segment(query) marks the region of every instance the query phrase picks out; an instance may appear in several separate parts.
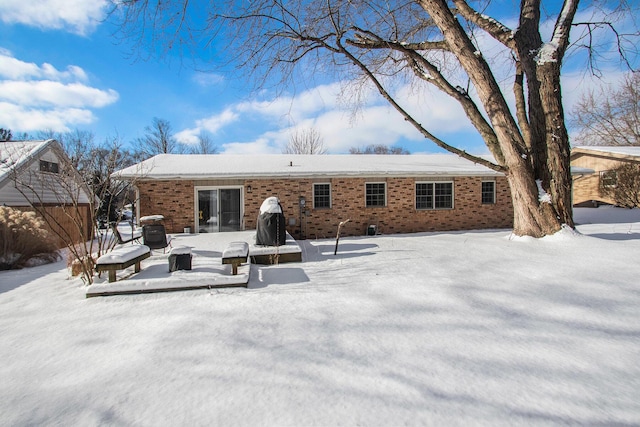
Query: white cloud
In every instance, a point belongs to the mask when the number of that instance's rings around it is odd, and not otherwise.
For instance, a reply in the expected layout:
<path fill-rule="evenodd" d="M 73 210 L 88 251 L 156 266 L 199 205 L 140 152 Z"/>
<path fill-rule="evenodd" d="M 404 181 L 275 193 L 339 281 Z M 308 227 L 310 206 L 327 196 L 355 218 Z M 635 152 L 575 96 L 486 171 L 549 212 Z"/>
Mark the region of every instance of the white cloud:
<path fill-rule="evenodd" d="M 273 146 L 282 147 L 287 143 L 292 128 L 314 128 L 318 130 L 323 139 L 326 148 L 331 152 L 346 152 L 352 147 L 365 146 L 371 144 L 398 145 L 402 140 L 425 140 L 402 116 L 372 91 L 363 94 L 363 100 L 354 113 L 353 106 L 341 100 L 346 85 L 342 82 L 331 85 L 318 86 L 317 91 L 310 90 L 303 93 L 298 97 L 252 104 L 262 108 L 252 108 L 250 113 L 270 115 L 281 106 L 286 105 L 290 112 L 288 125 L 264 133 L 263 136 L 271 140 Z M 426 91 L 418 92 L 402 86 L 396 93 L 396 100 L 433 133 L 444 138 L 456 132 L 470 130 L 472 126 L 457 103 L 438 91 Z"/>
<path fill-rule="evenodd" d="M 73 83 L 65 84 L 53 81 L 41 80 L 43 81 L 0 81 L 0 99 L 20 105 L 27 106 L 49 106 L 85 108 L 99 108 L 114 103 L 118 98 L 118 93 L 111 89 L 105 90 L 96 89 L 79 83 Z"/>
<path fill-rule="evenodd" d="M 214 133 L 218 132 L 221 128 L 230 123 L 234 122 L 239 118 L 238 114 L 230 109 L 226 109 L 221 113 L 217 115 L 211 116 L 207 118 L 198 120 L 196 122 L 197 127 L 201 129 L 209 132 Z"/>
<path fill-rule="evenodd" d="M 256 100 L 240 103 L 234 106 L 234 110 L 243 113 L 248 113 L 277 118 L 286 119 L 291 122 L 297 122 L 320 111 L 337 108 L 339 97 L 341 93 L 342 84 L 338 82 L 332 84 L 324 85 L 320 85 L 316 87 L 302 92 L 294 96 L 286 95 L 277 96 L 271 99 L 263 100 Z"/>
<path fill-rule="evenodd" d="M 185 129 L 175 134 L 176 139 L 181 142 L 187 144 L 194 144 L 198 143 L 198 137 L 202 132 L 215 134 L 223 127 L 238 120 L 239 114 L 230 109 L 226 109 L 222 113 L 213 115 L 205 118 L 196 120 L 195 127 Z"/>
<path fill-rule="evenodd" d="M 194 82 L 203 87 L 206 87 L 219 85 L 225 81 L 224 75 L 213 73 L 197 72 L 193 75 L 192 79 Z"/>
<path fill-rule="evenodd" d="M 12 129 L 16 135 L 17 131 L 22 132 L 29 132 L 47 130 L 51 130 L 57 132 L 65 132 L 70 131 L 72 126 L 89 124 L 96 119 L 90 110 L 75 108 L 39 109 L 31 108 L 27 108 L 17 105 L 0 101 L 1 121 L 0 126 Z"/>
<path fill-rule="evenodd" d="M 0 19 L 6 24 L 13 24 L 18 23 L 45 29 L 64 30 L 78 34 L 84 35 L 93 31 L 104 17 L 106 8 L 109 3 L 105 0 L 1 0 L 0 5 Z"/>
<path fill-rule="evenodd" d="M 40 66 L 14 58 L 6 49 L 0 49 L 0 112 L 1 126 L 9 128 L 16 132 L 25 132 L 41 130 L 68 131 L 70 126 L 92 123 L 96 119 L 91 109 L 102 108 L 118 101 L 119 95 L 115 90 L 94 88 L 89 85 L 87 75 L 81 67 L 69 65 L 64 72 L 47 63 Z"/>
<path fill-rule="evenodd" d="M 364 92 L 355 114 L 350 101 L 343 99 L 348 83 L 338 82 L 310 89 L 293 96 L 282 96 L 271 99 L 256 99 L 231 105 L 221 113 L 194 122 L 196 126 L 177 133 L 179 140 L 188 143 L 195 143 L 199 131 L 206 130 L 213 133 L 230 124 L 240 122 L 256 128 L 260 136 L 257 141 L 222 144 L 224 152 L 281 152 L 286 145 L 294 128 L 313 128 L 318 130 L 328 151 L 334 153 L 346 152 L 352 147 L 360 147 L 372 144 L 397 145 L 403 140 L 419 141 L 425 139 L 402 116 L 371 90 Z M 431 131 L 444 137 L 455 132 L 469 130 L 471 127 L 462 110 L 456 103 L 437 91 L 417 93 L 404 87 L 397 91 L 397 100 L 417 117 Z"/>
<path fill-rule="evenodd" d="M 72 80 L 87 81 L 87 76 L 83 69 L 74 65 L 69 65 L 65 71 L 60 71 L 50 64 L 44 63 L 40 66 L 34 63 L 25 62 L 13 57 L 9 51 L 5 49 L 0 49 L 0 77 L 16 80 L 27 80 L 35 78 L 44 78 L 56 81 L 68 81 Z"/>
<path fill-rule="evenodd" d="M 272 154 L 279 153 L 270 143 L 268 139 L 264 138 L 260 138 L 250 142 L 235 142 L 222 144 L 222 154 Z"/>
<path fill-rule="evenodd" d="M 190 145 L 194 145 L 198 143 L 198 135 L 200 134 L 200 130 L 196 128 L 186 129 L 182 131 L 178 132 L 174 135 L 177 141 L 184 144 Z"/>

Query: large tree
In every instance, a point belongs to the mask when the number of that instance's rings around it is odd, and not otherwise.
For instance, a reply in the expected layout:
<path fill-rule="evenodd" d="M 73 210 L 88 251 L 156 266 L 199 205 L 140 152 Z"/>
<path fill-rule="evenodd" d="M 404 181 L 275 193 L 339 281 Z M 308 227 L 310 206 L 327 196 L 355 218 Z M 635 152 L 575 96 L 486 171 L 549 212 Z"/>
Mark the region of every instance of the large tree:
<path fill-rule="evenodd" d="M 203 6 L 186 0 L 119 2 L 115 15 L 122 19 L 124 32 L 152 48 L 197 47 L 195 40 L 206 40 L 210 47 L 216 38 L 225 37 L 230 54 L 236 54 L 237 63 L 264 78 L 275 75 L 283 82 L 291 81 L 297 70 L 306 65 L 304 77 L 314 72 L 324 75 L 342 70 L 353 82 L 359 77 L 373 85 L 398 112 L 425 137 L 446 150 L 505 174 L 510 185 L 514 208 L 514 232 L 518 235 L 542 236 L 556 232 L 565 224 L 573 227 L 569 157 L 570 147 L 563 108 L 560 74 L 580 0 L 566 0 L 544 6 L 545 12 L 554 11 L 556 17 L 551 36 L 543 38 L 542 0 L 521 0 L 519 8 L 513 5 L 515 16 L 510 16 L 500 7 L 501 19 L 485 15 L 491 2 L 468 2 L 464 0 L 423 0 L 396 2 L 385 0 L 327 0 L 323 2 L 284 0 L 209 3 L 207 20 L 202 19 Z M 415 82 L 436 88 L 458 102 L 494 157 L 494 161 L 472 155 L 445 142 L 422 125 L 394 95 L 394 82 L 411 75 Z M 512 111 L 500 85 L 505 59 L 510 62 L 514 107 Z M 586 27 L 590 32 L 597 27 L 610 29 L 612 16 L 602 12 L 594 25 Z M 496 45 L 504 55 L 494 61 Z M 627 35 L 617 31 L 618 41 L 624 42 Z M 193 34 L 200 25 L 200 34 Z"/>

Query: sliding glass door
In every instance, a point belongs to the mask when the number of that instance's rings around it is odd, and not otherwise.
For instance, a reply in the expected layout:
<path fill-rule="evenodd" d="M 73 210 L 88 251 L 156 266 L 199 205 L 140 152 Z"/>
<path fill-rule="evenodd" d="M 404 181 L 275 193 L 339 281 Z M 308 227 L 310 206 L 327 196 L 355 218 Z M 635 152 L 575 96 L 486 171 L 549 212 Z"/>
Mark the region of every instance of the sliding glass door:
<path fill-rule="evenodd" d="M 219 189 L 220 220 L 219 223 L 219 231 L 239 231 L 241 224 L 241 190 L 236 188 L 237 189 Z"/>
<path fill-rule="evenodd" d="M 223 188 L 207 187 L 205 188 L 196 188 L 196 217 L 197 229 L 198 233 L 207 232 L 232 231 L 237 231 L 241 230 L 242 209 L 241 198 L 241 188 Z"/>

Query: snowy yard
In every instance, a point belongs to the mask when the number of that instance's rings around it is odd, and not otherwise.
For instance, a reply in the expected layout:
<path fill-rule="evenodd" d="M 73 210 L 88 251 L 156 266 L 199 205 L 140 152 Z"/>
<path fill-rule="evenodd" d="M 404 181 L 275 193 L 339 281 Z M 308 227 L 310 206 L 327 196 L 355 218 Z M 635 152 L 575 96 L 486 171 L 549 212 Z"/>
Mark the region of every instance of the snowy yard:
<path fill-rule="evenodd" d="M 69 280 L 64 262 L 22 270 L 0 272 L 0 425 L 117 425 L 121 426 L 194 425 L 390 425 L 640 424 L 640 210 L 577 209 L 580 235 L 564 233 L 540 240 L 511 238 L 506 230 L 341 238 L 338 256 L 333 255 L 335 240 L 301 241 L 304 262 L 271 266 L 253 265 L 248 289 L 235 288 L 85 299 L 85 288 L 79 279 Z"/>

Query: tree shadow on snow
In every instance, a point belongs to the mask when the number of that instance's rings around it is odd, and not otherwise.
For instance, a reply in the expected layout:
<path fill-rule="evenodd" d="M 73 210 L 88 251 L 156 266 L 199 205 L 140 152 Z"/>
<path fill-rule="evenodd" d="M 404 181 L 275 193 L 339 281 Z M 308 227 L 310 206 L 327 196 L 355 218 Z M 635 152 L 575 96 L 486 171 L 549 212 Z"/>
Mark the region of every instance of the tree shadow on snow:
<path fill-rule="evenodd" d="M 618 241 L 629 240 L 636 240 L 640 239 L 640 233 L 633 233 L 629 232 L 627 233 L 608 233 L 586 234 L 590 237 L 592 237 L 607 240 L 614 240 Z"/>
<path fill-rule="evenodd" d="M 271 285 L 297 284 L 309 282 L 310 280 L 302 268 L 295 268 L 287 267 L 281 268 L 274 266 L 265 267 L 258 267 L 258 274 L 254 276 L 253 273 L 248 286 L 249 289 L 253 289 L 264 288 Z"/>

